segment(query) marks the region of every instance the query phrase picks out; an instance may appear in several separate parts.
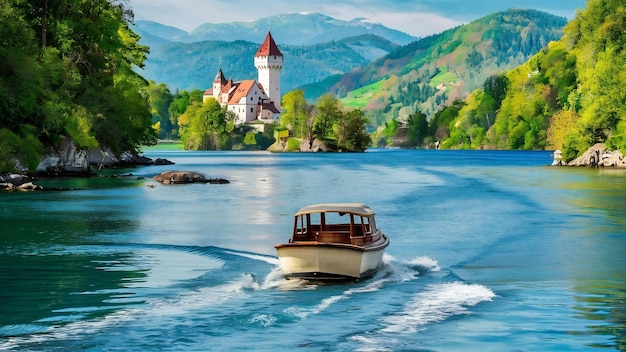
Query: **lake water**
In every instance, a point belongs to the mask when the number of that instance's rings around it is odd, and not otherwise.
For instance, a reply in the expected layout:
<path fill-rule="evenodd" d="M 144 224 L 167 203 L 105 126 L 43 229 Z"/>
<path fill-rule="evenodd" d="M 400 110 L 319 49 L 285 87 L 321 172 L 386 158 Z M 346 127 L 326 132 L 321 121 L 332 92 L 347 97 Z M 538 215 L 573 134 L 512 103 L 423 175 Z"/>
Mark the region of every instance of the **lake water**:
<path fill-rule="evenodd" d="M 548 167 L 552 159 L 549 152 L 374 150 L 359 154 L 274 154 L 263 152 L 192 152 L 148 150 L 145 156 L 168 158 L 177 164 L 110 171 L 134 176 L 38 181 L 42 186 L 73 188 L 77 190 L 0 194 L 0 350 L 53 351 L 248 351 L 589 351 L 626 350 L 626 171 L 595 169 Z M 273 246 L 289 239 L 293 213 L 306 204 L 319 202 L 365 202 L 377 212 L 377 224 L 390 238 L 382 269 L 371 279 L 349 284 L 319 285 L 282 278 Z M 160 185 L 150 178 L 164 170 L 197 171 L 209 177 L 227 178 L 231 184 Z"/>

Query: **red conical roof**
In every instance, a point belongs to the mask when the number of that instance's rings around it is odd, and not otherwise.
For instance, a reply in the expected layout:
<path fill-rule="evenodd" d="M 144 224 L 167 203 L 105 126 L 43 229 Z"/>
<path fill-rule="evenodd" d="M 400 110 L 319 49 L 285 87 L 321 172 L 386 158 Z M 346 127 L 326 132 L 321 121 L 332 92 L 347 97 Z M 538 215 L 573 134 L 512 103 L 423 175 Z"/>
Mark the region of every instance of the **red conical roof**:
<path fill-rule="evenodd" d="M 218 83 L 224 84 L 226 83 L 226 79 L 225 78 L 222 70 L 220 68 L 219 70 L 215 77 L 213 82 L 216 83 L 220 82 Z"/>
<path fill-rule="evenodd" d="M 278 48 L 270 32 L 269 31 L 263 43 L 259 48 L 255 56 L 283 56 L 279 49 Z"/>

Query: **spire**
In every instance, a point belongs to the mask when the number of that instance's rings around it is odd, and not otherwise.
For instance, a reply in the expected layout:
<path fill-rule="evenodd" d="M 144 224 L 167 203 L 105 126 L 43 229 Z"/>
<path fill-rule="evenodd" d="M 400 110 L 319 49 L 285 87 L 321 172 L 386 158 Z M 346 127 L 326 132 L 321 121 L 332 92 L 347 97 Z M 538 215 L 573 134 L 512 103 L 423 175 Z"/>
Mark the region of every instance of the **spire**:
<path fill-rule="evenodd" d="M 268 30 L 268 33 L 263 43 L 259 48 L 255 56 L 283 56 L 282 54 L 278 48 L 270 32 Z"/>
<path fill-rule="evenodd" d="M 224 75 L 222 70 L 220 68 L 219 70 L 215 77 L 213 82 L 215 83 L 219 83 L 223 85 L 224 84 L 227 82 Z"/>

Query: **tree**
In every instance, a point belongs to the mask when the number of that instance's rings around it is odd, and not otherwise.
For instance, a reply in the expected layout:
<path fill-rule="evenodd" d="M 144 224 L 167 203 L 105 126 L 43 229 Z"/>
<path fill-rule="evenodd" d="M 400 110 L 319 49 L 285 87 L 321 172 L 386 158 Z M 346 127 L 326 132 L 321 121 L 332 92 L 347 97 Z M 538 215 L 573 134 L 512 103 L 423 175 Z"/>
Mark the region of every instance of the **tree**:
<path fill-rule="evenodd" d="M 0 54 L 0 125 L 26 140 L 36 139 L 45 146 L 55 147 L 62 138 L 69 136 L 81 147 L 89 149 L 103 144 L 118 153 L 124 150 L 135 151 L 139 145 L 155 143 L 147 95 L 141 93 L 147 82 L 132 70 L 136 67 L 142 67 L 148 48 L 138 44 L 139 37 L 129 28 L 133 15 L 122 0 L 79 0 L 71 2 L 56 0 L 0 0 L 0 37 L 2 41 Z"/>
<path fill-rule="evenodd" d="M 338 122 L 336 126 L 336 136 L 338 148 L 348 151 L 356 151 L 360 152 L 365 151 L 371 142 L 371 139 L 366 130 L 369 120 L 365 118 L 363 113 L 360 109 L 355 109 L 345 114 Z"/>
<path fill-rule="evenodd" d="M 310 137 L 306 135 L 310 108 L 304 96 L 304 92 L 301 90 L 295 90 L 290 92 L 289 92 L 283 96 L 281 116 L 281 125 L 292 131 L 295 137 L 302 137 L 300 138 Z"/>
<path fill-rule="evenodd" d="M 313 122 L 313 137 L 321 140 L 325 140 L 333 137 L 331 133 L 333 132 L 333 125 L 343 116 L 340 108 L 340 104 L 336 97 L 330 94 L 326 94 L 319 98 L 316 105 L 316 113 Z"/>
<path fill-rule="evenodd" d="M 407 141 L 409 145 L 414 147 L 423 145 L 424 139 L 428 133 L 428 125 L 427 116 L 421 112 L 417 112 L 417 113 L 410 115 L 407 122 Z"/>
<path fill-rule="evenodd" d="M 180 116 L 185 113 L 188 107 L 195 102 L 201 103 L 203 98 L 203 93 L 199 90 L 194 90 L 190 92 L 185 90 L 181 92 L 176 92 L 172 98 L 168 111 L 170 120 L 171 132 L 172 138 L 179 138 L 180 134 L 178 122 Z"/>
<path fill-rule="evenodd" d="M 186 150 L 212 150 L 227 149 L 229 141 L 229 134 L 234 130 L 234 116 L 219 104 L 216 99 L 210 98 L 203 105 L 196 102 L 189 106 L 185 113 L 179 117 L 178 123 L 180 127 L 181 137 Z"/>
<path fill-rule="evenodd" d="M 510 83 L 509 79 L 503 74 L 496 74 L 498 75 L 493 75 L 487 78 L 484 85 L 484 92 L 493 98 L 494 102 L 494 109 L 496 110 L 500 108 L 503 100 L 506 96 Z"/>
<path fill-rule="evenodd" d="M 173 129 L 172 123 L 170 119 L 169 108 L 172 102 L 173 97 L 165 84 L 158 84 L 153 81 L 149 81 L 145 91 L 148 94 L 152 116 L 152 122 L 154 123 L 159 122 L 160 127 L 158 133 L 160 139 L 169 139 L 172 137 Z"/>

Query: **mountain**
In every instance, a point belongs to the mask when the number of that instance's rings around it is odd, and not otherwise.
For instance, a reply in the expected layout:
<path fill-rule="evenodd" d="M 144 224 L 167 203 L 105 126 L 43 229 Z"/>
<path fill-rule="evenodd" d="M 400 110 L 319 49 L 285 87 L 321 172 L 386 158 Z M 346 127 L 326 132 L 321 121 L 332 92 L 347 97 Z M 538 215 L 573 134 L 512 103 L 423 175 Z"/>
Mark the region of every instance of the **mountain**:
<path fill-rule="evenodd" d="M 188 33 L 185 31 L 178 28 L 172 26 L 168 26 L 152 21 L 147 21 L 136 21 L 134 24 L 132 29 L 137 33 L 143 36 L 147 35 L 160 38 L 169 41 L 183 41 L 183 39 L 187 37 Z"/>
<path fill-rule="evenodd" d="M 168 85 L 171 91 L 180 90 L 206 89 L 210 87 L 217 71 L 221 68 L 227 77 L 235 80 L 256 79 L 257 71 L 254 65 L 254 56 L 260 44 L 254 42 L 239 40 L 233 42 L 217 41 L 206 41 L 191 43 L 170 42 L 165 39 L 149 35 L 141 38 L 140 44 L 151 46 L 151 50 L 144 68 L 137 70 L 144 78 Z M 322 80 L 328 76 L 347 72 L 370 63 L 371 61 L 396 49 L 398 45 L 376 35 L 361 35 L 340 40 L 306 46 L 279 45 L 285 63 L 281 73 L 281 84 L 283 93 L 300 86 Z"/>
<path fill-rule="evenodd" d="M 262 18 L 256 21 L 219 24 L 203 24 L 189 33 L 177 28 L 150 21 L 136 21 L 132 29 L 141 36 L 140 44 L 151 47 L 144 69 L 137 71 L 147 79 L 168 85 L 172 91 L 181 90 L 205 89 L 210 86 L 217 70 L 222 68 L 227 76 L 236 80 L 255 78 L 257 74 L 253 62 L 255 51 L 267 33 L 268 23 L 271 24 L 271 31 L 285 58 L 285 65 L 282 71 L 282 90 L 286 92 L 300 86 L 320 81 L 331 75 L 342 74 L 365 65 L 389 53 L 401 45 L 419 39 L 406 34 L 363 19 L 344 21 L 316 13 L 295 13 Z"/>
<path fill-rule="evenodd" d="M 417 111 L 431 114 L 456 99 L 463 99 L 470 91 L 482 86 L 488 77 L 521 65 L 551 41 L 558 40 L 563 36 L 563 28 L 568 21 L 564 18 L 534 10 L 511 9 L 503 12 L 492 14 L 472 22 L 420 40 L 401 47 L 368 65 L 345 74 L 337 75 L 318 83 L 301 87 L 310 101 L 325 93 L 332 93 L 342 98 L 344 106 L 365 109 L 375 124 L 380 125 L 392 118 L 404 118 Z"/>
<path fill-rule="evenodd" d="M 319 13 L 292 13 L 261 18 L 256 21 L 223 23 L 216 24 L 210 23 L 203 24 L 188 33 L 182 30 L 149 21 L 136 21 L 135 28 L 141 32 L 172 41 L 189 43 L 205 41 L 223 41 L 230 42 L 240 40 L 260 43 L 269 29 L 280 45 L 312 45 L 367 34 L 377 35 L 399 45 L 405 45 L 418 39 L 403 32 L 388 28 L 380 24 L 373 23 L 363 18 L 359 18 L 348 21 L 339 20 Z"/>
<path fill-rule="evenodd" d="M 588 1 L 586 10 L 580 12 L 564 29 L 565 34 L 561 40 L 552 42 L 523 64 L 500 74 L 486 83 L 483 89 L 477 89 L 470 94 L 453 120 L 447 116 L 448 137 L 444 137 L 440 145 L 445 148 L 517 149 L 539 149 L 562 150 L 562 160 L 577 165 L 605 166 L 623 167 L 626 153 L 626 76 L 624 69 L 626 62 L 626 18 L 622 1 Z M 574 159 L 582 155 L 582 159 Z"/>

